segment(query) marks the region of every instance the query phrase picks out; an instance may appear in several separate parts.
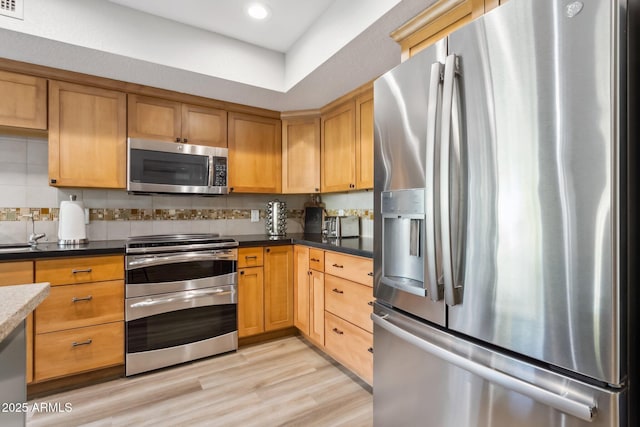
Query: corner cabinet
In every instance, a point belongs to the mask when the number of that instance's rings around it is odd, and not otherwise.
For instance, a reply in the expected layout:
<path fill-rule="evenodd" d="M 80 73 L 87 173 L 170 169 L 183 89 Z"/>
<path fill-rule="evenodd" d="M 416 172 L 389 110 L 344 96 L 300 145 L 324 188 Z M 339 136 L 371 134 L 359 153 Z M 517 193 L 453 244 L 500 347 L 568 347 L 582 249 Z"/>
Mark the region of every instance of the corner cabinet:
<path fill-rule="evenodd" d="M 353 97 L 335 105 L 330 105 L 322 116 L 321 127 L 321 186 L 322 192 L 335 192 L 368 189 L 373 188 L 373 88 L 368 86 L 359 90 Z"/>
<path fill-rule="evenodd" d="M 49 81 L 49 177 L 51 185 L 68 187 L 111 188 L 126 188 L 126 125 L 127 121 L 125 93 L 58 81 Z"/>
<path fill-rule="evenodd" d="M 391 33 L 391 37 L 400 44 L 401 48 L 403 61 L 423 50 L 467 23 L 506 2 L 508 0 L 442 0 L 435 3 Z"/>
<path fill-rule="evenodd" d="M 300 117 L 300 118 L 282 119 L 282 193 L 286 194 L 305 193 L 320 193 L 320 117 Z"/>
<path fill-rule="evenodd" d="M 232 112 L 228 114 L 228 139 L 229 157 L 228 168 L 230 192 L 243 193 L 281 193 L 282 169 L 281 121 L 277 119 Z"/>
<path fill-rule="evenodd" d="M 188 143 L 216 147 L 227 147 L 227 112 L 219 109 L 182 103 L 164 99 L 133 94 L 128 94 L 128 136 L 132 137 L 182 143 Z"/>
<path fill-rule="evenodd" d="M 0 126 L 5 126 L 32 129 L 47 130 L 47 83 L 46 79 L 25 75 L 2 71 L 0 71 Z"/>

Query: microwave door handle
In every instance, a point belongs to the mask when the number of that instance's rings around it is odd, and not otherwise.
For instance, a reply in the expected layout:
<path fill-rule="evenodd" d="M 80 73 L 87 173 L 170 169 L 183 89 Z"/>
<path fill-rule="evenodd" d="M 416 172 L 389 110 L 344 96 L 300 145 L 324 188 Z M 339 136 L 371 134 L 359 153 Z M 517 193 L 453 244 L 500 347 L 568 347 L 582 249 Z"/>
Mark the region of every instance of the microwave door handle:
<path fill-rule="evenodd" d="M 437 129 L 438 109 L 442 86 L 442 76 L 443 66 L 439 61 L 431 65 L 427 116 L 426 161 L 425 210 L 425 254 L 426 260 L 425 264 L 426 272 L 424 276 L 428 281 L 428 287 L 431 300 L 435 302 L 443 298 L 443 287 L 438 283 L 439 255 L 440 251 L 439 247 L 438 218 L 438 213 L 435 207 L 438 196 L 437 175 Z"/>
<path fill-rule="evenodd" d="M 209 170 L 208 179 L 208 186 L 213 188 L 215 175 L 214 162 L 214 157 L 209 155 L 208 160 L 209 165 L 208 170 Z"/>

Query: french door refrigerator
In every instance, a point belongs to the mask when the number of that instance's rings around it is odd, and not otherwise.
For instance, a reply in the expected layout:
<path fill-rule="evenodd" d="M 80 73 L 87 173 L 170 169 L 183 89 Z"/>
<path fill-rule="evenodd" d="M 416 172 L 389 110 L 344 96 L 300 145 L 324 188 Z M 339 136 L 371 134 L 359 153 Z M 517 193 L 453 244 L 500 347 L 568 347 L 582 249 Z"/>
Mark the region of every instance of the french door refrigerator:
<path fill-rule="evenodd" d="M 374 81 L 375 148 L 374 231 L 377 244 L 374 253 L 374 424 L 378 426 L 614 426 L 635 424 L 636 326 L 637 237 L 637 125 L 637 26 L 640 7 L 637 0 L 512 0 L 464 27 Z"/>

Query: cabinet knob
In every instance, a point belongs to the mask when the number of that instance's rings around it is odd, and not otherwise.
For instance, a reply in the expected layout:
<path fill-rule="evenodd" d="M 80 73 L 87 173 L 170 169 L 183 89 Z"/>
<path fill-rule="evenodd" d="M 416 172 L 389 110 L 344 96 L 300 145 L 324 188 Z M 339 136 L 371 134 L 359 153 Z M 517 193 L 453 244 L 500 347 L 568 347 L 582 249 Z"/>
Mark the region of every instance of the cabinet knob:
<path fill-rule="evenodd" d="M 373 275 L 373 272 L 369 272 L 368 275 L 368 276 L 373 277 L 374 273 Z"/>
<path fill-rule="evenodd" d="M 91 301 L 93 297 L 91 296 L 93 295 L 89 295 L 85 297 L 74 297 L 72 298 L 72 302 L 75 303 L 81 301 Z"/>
<path fill-rule="evenodd" d="M 369 352 L 373 354 L 374 350 L 373 352 L 373 347 L 370 347 L 366 350 Z"/>
<path fill-rule="evenodd" d="M 315 192 L 319 192 L 320 191 L 319 188 L 315 188 Z"/>
<path fill-rule="evenodd" d="M 344 268 L 344 267 L 343 265 L 333 264 L 332 266 L 336 268 Z"/>
<path fill-rule="evenodd" d="M 370 301 L 367 303 L 369 306 L 373 306 L 374 305 L 374 301 Z"/>
<path fill-rule="evenodd" d="M 57 183 L 57 179 L 50 179 L 50 184 L 55 184 Z"/>
<path fill-rule="evenodd" d="M 332 289 L 332 291 L 339 294 L 343 294 L 344 293 L 343 291 L 336 288 Z"/>
<path fill-rule="evenodd" d="M 311 275 L 313 273 L 310 271 L 308 271 L 308 275 Z"/>
<path fill-rule="evenodd" d="M 232 188 L 231 186 L 229 189 L 229 192 L 233 192 L 234 190 L 233 186 Z"/>
<path fill-rule="evenodd" d="M 333 330 L 333 332 L 339 335 L 343 335 L 343 331 L 340 330 L 336 328 L 331 329 Z"/>
<path fill-rule="evenodd" d="M 246 272 L 242 271 L 241 270 L 240 275 L 244 275 L 245 273 Z"/>
<path fill-rule="evenodd" d="M 178 143 L 181 141 L 180 137 L 176 137 L 175 142 L 179 142 Z"/>
<path fill-rule="evenodd" d="M 92 339 L 88 339 L 88 340 L 80 342 L 74 342 L 72 343 L 72 347 L 76 347 L 85 345 L 89 345 L 92 343 Z"/>
<path fill-rule="evenodd" d="M 270 252 L 270 248 L 266 248 L 266 252 L 269 253 Z"/>

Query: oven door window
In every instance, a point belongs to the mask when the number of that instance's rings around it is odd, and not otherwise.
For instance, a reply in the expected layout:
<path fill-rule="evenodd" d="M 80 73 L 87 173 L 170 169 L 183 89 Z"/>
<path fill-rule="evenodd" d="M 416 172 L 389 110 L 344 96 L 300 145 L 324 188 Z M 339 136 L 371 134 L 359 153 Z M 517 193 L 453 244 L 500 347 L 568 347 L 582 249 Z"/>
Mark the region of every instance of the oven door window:
<path fill-rule="evenodd" d="M 133 284 L 158 283 L 184 281 L 226 275 L 236 271 L 236 261 L 228 260 L 216 260 L 214 261 L 195 261 L 163 264 L 145 267 L 127 271 L 127 284 Z"/>
<path fill-rule="evenodd" d="M 192 308 L 158 314 L 126 322 L 126 331 L 127 353 L 133 353 L 156 350 L 189 344 L 223 335 L 237 330 L 237 304 L 223 304 Z"/>
<path fill-rule="evenodd" d="M 154 184 L 163 184 L 189 186 L 208 186 L 209 168 L 209 157 L 201 155 L 162 152 L 137 149 L 130 149 L 131 175 L 130 179 L 132 182 Z"/>

